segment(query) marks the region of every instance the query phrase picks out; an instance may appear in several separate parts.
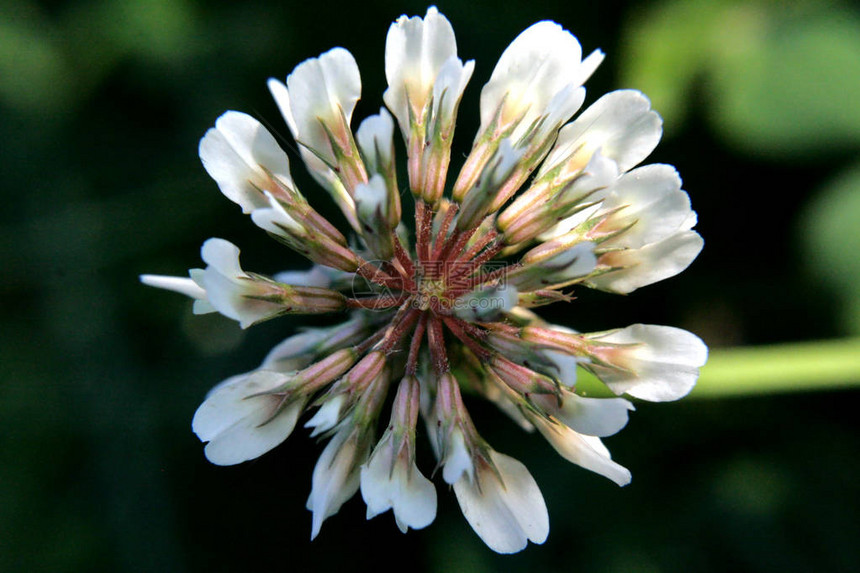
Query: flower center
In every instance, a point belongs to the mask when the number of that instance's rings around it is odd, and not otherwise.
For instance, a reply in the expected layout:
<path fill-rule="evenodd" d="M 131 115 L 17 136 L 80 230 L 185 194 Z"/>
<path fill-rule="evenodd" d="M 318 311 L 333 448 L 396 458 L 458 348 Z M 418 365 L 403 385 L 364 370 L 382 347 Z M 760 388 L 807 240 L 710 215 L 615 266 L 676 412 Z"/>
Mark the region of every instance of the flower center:
<path fill-rule="evenodd" d="M 428 279 L 417 276 L 416 306 L 422 311 L 426 311 L 430 309 L 437 310 L 441 305 L 441 308 L 450 308 L 452 302 L 446 297 L 447 291 L 446 284 L 444 279 Z"/>

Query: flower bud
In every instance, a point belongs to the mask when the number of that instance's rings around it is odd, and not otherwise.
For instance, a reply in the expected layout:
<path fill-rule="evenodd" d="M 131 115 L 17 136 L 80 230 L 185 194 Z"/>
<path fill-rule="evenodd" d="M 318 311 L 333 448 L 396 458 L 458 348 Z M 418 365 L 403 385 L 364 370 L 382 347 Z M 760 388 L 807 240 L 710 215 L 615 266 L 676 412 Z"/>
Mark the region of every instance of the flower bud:
<path fill-rule="evenodd" d="M 609 186 L 614 182 L 618 175 L 617 167 L 613 161 L 595 151 L 588 164 L 571 177 L 559 179 L 549 177 L 537 180 L 528 191 L 519 197 L 498 216 L 497 227 L 503 233 L 506 244 L 514 245 L 527 242 L 557 225 L 559 221 L 571 215 L 592 203 L 601 199 Z"/>
<path fill-rule="evenodd" d="M 390 192 L 383 177 L 376 173 L 367 184 L 360 184 L 356 189 L 355 198 L 357 214 L 362 230 L 362 236 L 370 251 L 377 257 L 383 260 L 388 260 L 392 258 L 394 253 L 394 226 L 391 226 L 390 207 L 391 207 L 390 196 L 395 193 Z"/>
<path fill-rule="evenodd" d="M 368 117 L 360 125 L 356 135 L 357 142 L 372 180 L 372 174 L 379 174 L 384 178 L 387 191 L 387 198 L 388 228 L 394 228 L 401 222 L 401 204 L 394 158 L 394 145 L 393 136 L 394 124 L 391 115 L 382 107 L 379 114 Z"/>
<path fill-rule="evenodd" d="M 457 229 L 462 230 L 473 228 L 489 213 L 489 209 L 495 200 L 500 187 L 517 167 L 522 153 L 513 149 L 509 139 L 504 139 L 490 160 L 484 167 L 480 177 L 475 181 L 474 185 L 463 198 L 457 221 Z"/>

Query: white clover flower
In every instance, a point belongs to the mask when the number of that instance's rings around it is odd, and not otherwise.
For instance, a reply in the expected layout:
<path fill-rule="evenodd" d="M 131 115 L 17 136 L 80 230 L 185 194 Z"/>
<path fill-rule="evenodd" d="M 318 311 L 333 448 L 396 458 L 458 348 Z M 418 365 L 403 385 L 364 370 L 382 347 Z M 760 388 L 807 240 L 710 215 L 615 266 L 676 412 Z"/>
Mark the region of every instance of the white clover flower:
<path fill-rule="evenodd" d="M 435 7 L 431 7 L 424 18 L 403 16 L 390 26 L 386 41 L 385 69 L 389 87 L 383 95 L 385 103 L 397 119 L 407 147 L 409 180 L 412 192 L 429 203 L 437 202 L 444 188 L 457 109 L 464 90 L 474 70 L 474 61 L 463 63 L 457 56 L 457 46 L 452 26 L 444 16 L 440 15 Z"/>
<path fill-rule="evenodd" d="M 598 49 L 583 59 L 578 39 L 555 22 L 540 22 L 523 31 L 506 49 L 481 92 L 481 124 L 468 157 L 449 186 L 451 147 L 459 105 L 475 63 L 459 59 L 452 24 L 432 6 L 423 17 L 400 17 L 389 29 L 385 50 L 386 108 L 364 120 L 354 134 L 351 122 L 362 85 L 357 65 L 349 51 L 339 47 L 299 64 L 285 81 L 269 80 L 269 87 L 298 145 L 303 164 L 339 205 L 348 225 L 331 223 L 317 212 L 293 182 L 287 156 L 260 122 L 240 112 L 227 111 L 201 139 L 199 156 L 225 197 L 238 204 L 258 227 L 314 263 L 310 270 L 281 272 L 272 279 L 241 269 L 238 248 L 224 239 L 209 239 L 202 248 L 206 269 L 192 269 L 187 278 L 144 274 L 143 283 L 193 297 L 195 313 L 218 311 L 246 326 L 287 313 L 348 312 L 342 324 L 298 332 L 275 347 L 255 371 L 229 379 L 212 390 L 194 416 L 193 430 L 206 445 L 205 454 L 215 465 L 237 464 L 264 454 L 284 441 L 301 419 L 311 435 L 328 440 L 314 470 L 307 508 L 312 512 L 312 537 L 318 536 L 323 522 L 360 490 L 370 519 L 390 510 L 400 531 L 426 527 L 436 518 L 437 494 L 428 472 L 434 463 L 417 455 L 418 417 L 422 417 L 441 481 L 452 486 L 467 522 L 492 550 L 507 554 L 547 539 L 550 515 L 536 482 L 523 464 L 493 449 L 479 432 L 461 397 L 463 387 L 489 399 L 526 430 L 537 429 L 563 458 L 625 486 L 632 474 L 613 460 L 601 440 L 626 426 L 633 404 L 622 395 L 649 401 L 676 400 L 691 391 L 708 351 L 699 337 L 677 328 L 640 324 L 604 332 L 580 333 L 544 321 L 530 308 L 572 301 L 568 288 L 594 288 L 623 294 L 679 273 L 695 259 L 702 247 L 690 201 L 673 166 L 641 165 L 662 137 L 662 122 L 646 97 L 630 89 L 604 95 L 575 117 L 585 98 L 584 83 L 604 58 Z M 592 398 L 577 393 L 577 370 L 591 371 L 618 397 Z M 405 144 L 406 177 L 398 178 L 395 121 Z M 399 181 L 407 181 L 414 210 L 405 222 Z M 397 382 L 388 426 L 382 426 L 382 412 Z"/>

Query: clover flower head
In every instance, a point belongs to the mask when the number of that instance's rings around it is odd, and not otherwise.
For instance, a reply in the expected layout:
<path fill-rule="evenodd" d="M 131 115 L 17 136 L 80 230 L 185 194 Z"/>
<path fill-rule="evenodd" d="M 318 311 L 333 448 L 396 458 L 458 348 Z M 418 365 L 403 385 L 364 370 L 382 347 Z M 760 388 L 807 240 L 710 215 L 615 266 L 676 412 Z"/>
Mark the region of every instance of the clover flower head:
<path fill-rule="evenodd" d="M 440 478 L 450 484 L 468 522 L 491 549 L 507 554 L 547 539 L 549 514 L 536 482 L 522 463 L 492 448 L 480 434 L 465 405 L 474 396 L 487 398 L 526 429 L 537 429 L 563 458 L 625 486 L 631 473 L 612 459 L 600 439 L 622 430 L 634 405 L 624 395 L 647 401 L 674 401 L 691 391 L 708 350 L 694 334 L 672 327 L 639 324 L 603 332 L 581 334 L 543 320 L 532 308 L 570 303 L 569 289 L 583 287 L 625 294 L 683 271 L 703 248 L 688 197 L 673 166 L 641 164 L 661 139 L 661 120 L 642 93 L 625 89 L 604 95 L 577 115 L 586 97 L 583 85 L 605 56 L 598 50 L 583 58 L 578 39 L 554 22 L 531 25 L 506 48 L 480 96 L 480 127 L 467 158 L 449 185 L 451 150 L 459 104 L 475 65 L 460 58 L 450 22 L 432 6 L 423 17 L 402 17 L 392 24 L 385 43 L 386 107 L 352 130 L 352 115 L 362 90 L 358 67 L 350 52 L 340 47 L 299 64 L 285 81 L 270 79 L 269 87 L 297 144 L 304 165 L 340 208 L 347 225 L 334 224 L 319 214 L 292 180 L 288 156 L 258 120 L 234 110 L 222 115 L 200 141 L 200 160 L 221 191 L 264 231 L 314 264 L 309 270 L 284 272 L 270 278 L 241 269 L 238 248 L 224 239 L 208 239 L 201 250 L 206 269 L 191 269 L 189 278 L 143 275 L 143 283 L 193 297 L 195 313 L 219 312 L 246 327 L 285 314 L 343 313 L 342 324 L 296 333 L 272 350 L 257 370 L 228 379 L 209 394 L 194 416 L 193 430 L 206 445 L 205 454 L 215 465 L 237 464 L 268 452 L 289 437 L 303 416 L 312 435 L 329 439 L 316 465 L 307 506 L 313 515 L 312 535 L 358 491 L 366 503 L 368 519 L 391 510 L 401 531 L 424 528 L 435 519 L 437 498 L 427 462 L 416 455 L 418 434 L 430 440 Z M 576 393 L 577 369 L 589 370 L 619 398 L 592 398 Z M 408 204 L 402 204 L 397 168 L 398 138 L 404 143 Z"/>

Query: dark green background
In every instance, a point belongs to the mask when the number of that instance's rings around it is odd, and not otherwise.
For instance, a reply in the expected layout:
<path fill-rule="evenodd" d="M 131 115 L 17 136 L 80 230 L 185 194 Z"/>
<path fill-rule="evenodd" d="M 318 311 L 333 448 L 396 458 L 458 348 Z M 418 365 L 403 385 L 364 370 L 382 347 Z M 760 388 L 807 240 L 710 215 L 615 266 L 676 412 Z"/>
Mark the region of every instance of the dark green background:
<path fill-rule="evenodd" d="M 608 441 L 615 459 L 633 471 L 633 483 L 624 489 L 560 459 L 540 437 L 525 435 L 487 404 L 469 404 L 481 432 L 495 448 L 524 461 L 544 491 L 552 527 L 546 544 L 506 558 L 487 550 L 461 516 L 452 492 L 438 479 L 439 514 L 432 527 L 403 536 L 388 513 L 366 523 L 361 499 L 352 499 L 310 543 L 310 513 L 304 508 L 314 462 L 321 449 L 301 429 L 273 453 L 239 467 L 219 468 L 207 463 L 189 421 L 208 388 L 225 377 L 254 368 L 271 347 L 304 323 L 323 324 L 325 319 L 280 319 L 244 332 L 220 316 L 192 317 L 188 299 L 139 285 L 143 272 L 179 275 L 200 264 L 199 245 L 213 235 L 240 245 L 245 268 L 271 273 L 303 264 L 251 224 L 204 173 L 196 154 L 198 139 L 223 111 L 234 108 L 257 116 L 289 147 L 292 142 L 264 83 L 269 76 L 285 77 L 297 63 L 339 44 L 351 50 L 360 65 L 364 89 L 353 125 L 382 105 L 384 38 L 390 22 L 402 13 L 424 15 L 425 3 L 224 2 L 145 0 L 51 2 L 7 1 L 0 5 L 0 294 L 0 571 L 563 571 L 594 572 L 852 571 L 860 569 L 856 390 L 639 405 L 626 430 Z M 523 28 L 540 19 L 554 19 L 578 36 L 586 52 L 601 47 L 608 58 L 588 84 L 588 103 L 606 91 L 624 87 L 668 89 L 654 105 L 666 118 L 667 137 L 649 161 L 676 164 L 697 211 L 706 248 L 688 272 L 623 298 L 584 291 L 572 305 L 548 308 L 552 320 L 589 331 L 642 322 L 676 325 L 697 332 L 713 347 L 833 338 L 857 333 L 857 175 L 858 129 L 855 74 L 838 60 L 856 46 L 857 11 L 848 4 L 807 2 L 533 2 L 439 2 L 456 30 L 461 58 L 476 60 L 476 69 L 461 108 L 456 157 L 464 156 L 476 128 L 478 95 L 502 50 Z M 299 188 L 326 214 L 333 211 L 290 152 Z M 433 464 L 427 448 L 419 453 L 425 473 Z"/>

